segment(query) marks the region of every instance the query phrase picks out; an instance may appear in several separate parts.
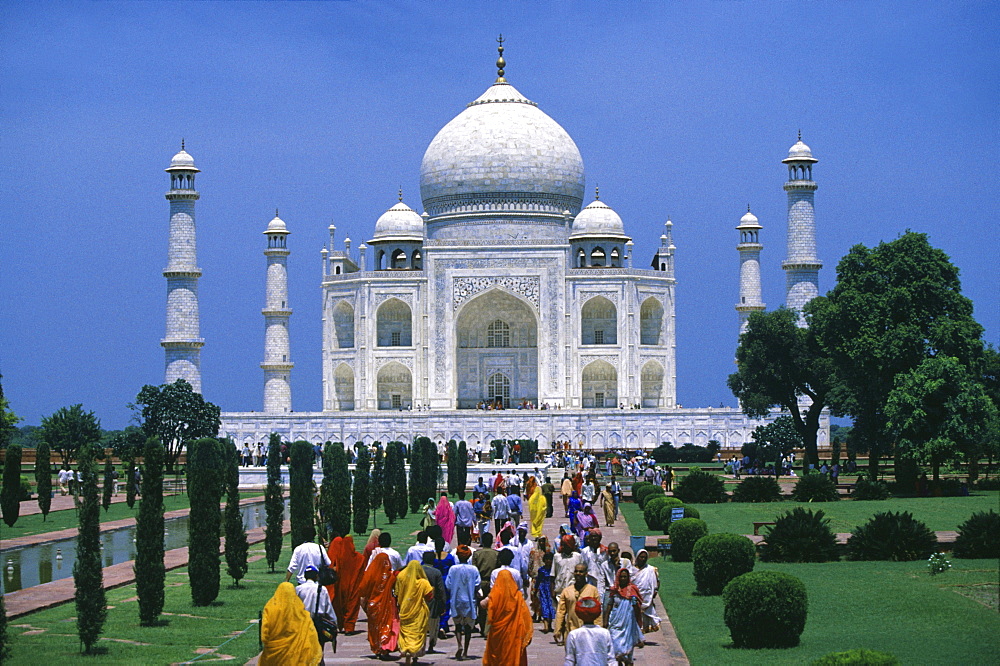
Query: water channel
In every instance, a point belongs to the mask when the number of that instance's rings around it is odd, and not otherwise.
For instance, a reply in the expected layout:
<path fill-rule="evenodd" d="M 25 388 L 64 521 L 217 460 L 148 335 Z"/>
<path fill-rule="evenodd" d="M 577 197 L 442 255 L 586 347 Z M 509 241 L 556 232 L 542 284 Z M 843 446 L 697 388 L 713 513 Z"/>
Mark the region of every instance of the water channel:
<path fill-rule="evenodd" d="M 12 592 L 72 576 L 76 552 L 76 537 L 47 542 L 31 546 L 0 551 L 0 593 Z M 136 552 L 135 530 L 134 526 L 101 533 L 103 567 L 134 560 Z M 164 541 L 165 551 L 188 545 L 188 516 L 165 520 Z M 264 526 L 266 521 L 264 506 L 263 502 L 241 506 L 245 526 L 247 530 Z M 284 519 L 288 519 L 287 500 Z"/>

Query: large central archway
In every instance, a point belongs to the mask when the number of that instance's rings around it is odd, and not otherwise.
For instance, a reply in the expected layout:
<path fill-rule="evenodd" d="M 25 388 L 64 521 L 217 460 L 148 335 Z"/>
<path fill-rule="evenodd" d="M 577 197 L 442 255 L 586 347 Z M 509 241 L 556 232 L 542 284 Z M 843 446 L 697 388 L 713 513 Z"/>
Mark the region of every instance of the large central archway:
<path fill-rule="evenodd" d="M 537 403 L 538 390 L 537 317 L 529 305 L 515 296 L 497 289 L 492 289 L 467 302 L 460 311 L 456 324 L 456 370 L 457 404 L 459 409 L 475 408 L 479 402 L 499 398 L 507 408 L 525 400 Z"/>

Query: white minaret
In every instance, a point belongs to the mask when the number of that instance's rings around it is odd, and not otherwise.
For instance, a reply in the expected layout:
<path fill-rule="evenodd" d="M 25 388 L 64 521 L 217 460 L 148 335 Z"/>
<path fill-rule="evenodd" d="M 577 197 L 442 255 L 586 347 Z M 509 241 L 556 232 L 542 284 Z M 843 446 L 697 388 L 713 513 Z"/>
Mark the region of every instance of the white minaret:
<path fill-rule="evenodd" d="M 166 331 L 161 343 L 165 351 L 165 383 L 172 383 L 181 378 L 189 382 L 195 392 L 201 392 L 200 351 L 205 342 L 200 336 L 199 310 L 197 284 L 202 271 L 197 267 L 196 246 L 195 203 L 200 196 L 195 189 L 195 176 L 200 170 L 195 167 L 193 157 L 185 151 L 182 139 L 182 148 L 172 159 L 168 171 L 171 179 L 171 188 L 165 196 L 170 203 L 170 222 L 167 266 L 162 273 L 167 281 Z"/>
<path fill-rule="evenodd" d="M 763 247 L 759 239 L 759 232 L 762 228 L 757 217 L 752 214 L 748 205 L 747 212 L 741 219 L 739 224 L 736 228 L 740 233 L 740 241 L 737 247 L 740 255 L 740 275 L 739 302 L 736 307 L 740 320 L 740 335 L 746 330 L 749 316 L 752 312 L 765 310 L 765 306 L 762 301 L 760 263 L 760 254 Z"/>
<path fill-rule="evenodd" d="M 818 161 L 812 155 L 810 148 L 802 142 L 800 132 L 798 140 L 791 148 L 788 157 L 781 161 L 788 165 L 789 179 L 784 185 L 788 200 L 788 222 L 787 259 L 781 264 L 786 273 L 786 307 L 801 312 L 806 303 L 819 294 L 818 283 L 818 273 L 823 264 L 817 259 L 814 207 L 814 195 L 817 185 L 812 179 L 812 165 Z"/>
<path fill-rule="evenodd" d="M 293 367 L 290 357 L 290 343 L 288 325 L 292 311 L 288 306 L 287 258 L 289 254 L 286 243 L 289 232 L 276 211 L 275 215 L 263 233 L 268 237 L 268 245 L 264 253 L 267 258 L 266 289 L 265 307 L 261 310 L 265 320 L 264 360 L 261 364 L 264 374 L 263 412 L 279 412 L 286 413 L 291 411 L 290 371 Z"/>

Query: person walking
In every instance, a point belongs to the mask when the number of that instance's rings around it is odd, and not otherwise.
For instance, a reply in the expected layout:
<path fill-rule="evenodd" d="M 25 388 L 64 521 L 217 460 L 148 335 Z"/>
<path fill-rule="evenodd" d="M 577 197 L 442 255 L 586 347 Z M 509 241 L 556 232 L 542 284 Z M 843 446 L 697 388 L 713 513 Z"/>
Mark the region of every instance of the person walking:
<path fill-rule="evenodd" d="M 422 553 L 421 564 L 434 592 L 433 598 L 428 603 L 429 617 L 425 629 L 427 637 L 427 651 L 433 653 L 437 642 L 441 615 L 444 611 L 447 600 L 447 595 L 442 572 L 434 566 L 435 553 L 431 550 Z"/>
<path fill-rule="evenodd" d="M 573 573 L 573 584 L 568 586 L 559 594 L 554 627 L 554 640 L 559 645 L 564 645 L 568 634 L 573 630 L 583 625 L 583 621 L 576 613 L 576 604 L 578 600 L 587 597 L 598 598 L 599 590 L 588 582 L 587 567 L 586 563 L 580 563 L 575 566 Z"/>
<path fill-rule="evenodd" d="M 450 614 L 455 627 L 455 635 L 459 647 L 454 657 L 458 660 L 467 658 L 473 628 L 476 624 L 478 617 L 476 599 L 476 594 L 481 582 L 481 577 L 478 568 L 469 562 L 472 556 L 471 547 L 462 543 L 456 550 L 459 563 L 451 567 L 446 585 L 450 601 Z"/>
<path fill-rule="evenodd" d="M 531 643 L 533 636 L 533 626 L 529 609 L 520 592 L 513 576 L 508 570 L 500 571 L 488 596 L 480 602 L 481 607 L 488 611 L 490 626 L 483 657 L 483 666 L 527 666 L 527 646 Z"/>
<path fill-rule="evenodd" d="M 595 623 L 602 615 L 602 606 L 598 599 L 591 597 L 583 597 L 576 602 L 575 612 L 582 622 L 581 626 L 571 631 L 567 637 L 564 666 L 615 666 L 617 662 L 612 650 L 611 632 Z"/>
<path fill-rule="evenodd" d="M 263 649 L 258 661 L 261 666 L 284 666 L 288 664 L 317 664 L 322 658 L 322 650 L 312 618 L 297 594 L 294 586 L 287 581 L 279 584 L 273 595 L 263 608 L 260 629 L 260 636 Z"/>
<path fill-rule="evenodd" d="M 642 598 L 638 589 L 631 581 L 631 575 L 627 569 L 621 569 L 617 572 L 615 585 L 610 589 L 607 598 L 608 607 L 605 611 L 606 623 L 611 636 L 613 653 L 619 665 L 632 665 L 634 648 L 644 644 L 644 637 L 641 630 L 642 606 Z"/>
<path fill-rule="evenodd" d="M 424 655 L 429 614 L 428 601 L 434 598 L 435 591 L 428 579 L 423 567 L 416 562 L 411 562 L 397 575 L 393 588 L 398 605 L 399 627 L 398 648 L 407 665 Z"/>
<path fill-rule="evenodd" d="M 573 491 L 573 487 L 572 482 L 568 473 L 566 473 L 561 484 L 560 492 L 564 507 L 564 513 L 565 517 L 569 517 L 569 512 L 568 503 Z"/>

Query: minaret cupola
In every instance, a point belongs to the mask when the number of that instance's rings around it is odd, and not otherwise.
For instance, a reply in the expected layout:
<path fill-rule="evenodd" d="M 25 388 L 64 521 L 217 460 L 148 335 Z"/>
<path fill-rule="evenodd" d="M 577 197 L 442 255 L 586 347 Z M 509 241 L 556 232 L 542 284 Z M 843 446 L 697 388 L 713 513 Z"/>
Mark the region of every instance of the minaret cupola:
<path fill-rule="evenodd" d="M 814 194 L 818 186 L 813 180 L 812 167 L 818 160 L 814 158 L 810 148 L 803 143 L 799 132 L 798 141 L 790 148 L 788 156 L 781 161 L 787 165 L 789 177 L 784 186 L 788 201 L 787 259 L 781 265 L 786 274 L 786 306 L 800 312 L 807 302 L 819 295 L 818 272 L 822 265 L 817 256 Z M 804 323 L 800 313 L 800 322 Z"/>

